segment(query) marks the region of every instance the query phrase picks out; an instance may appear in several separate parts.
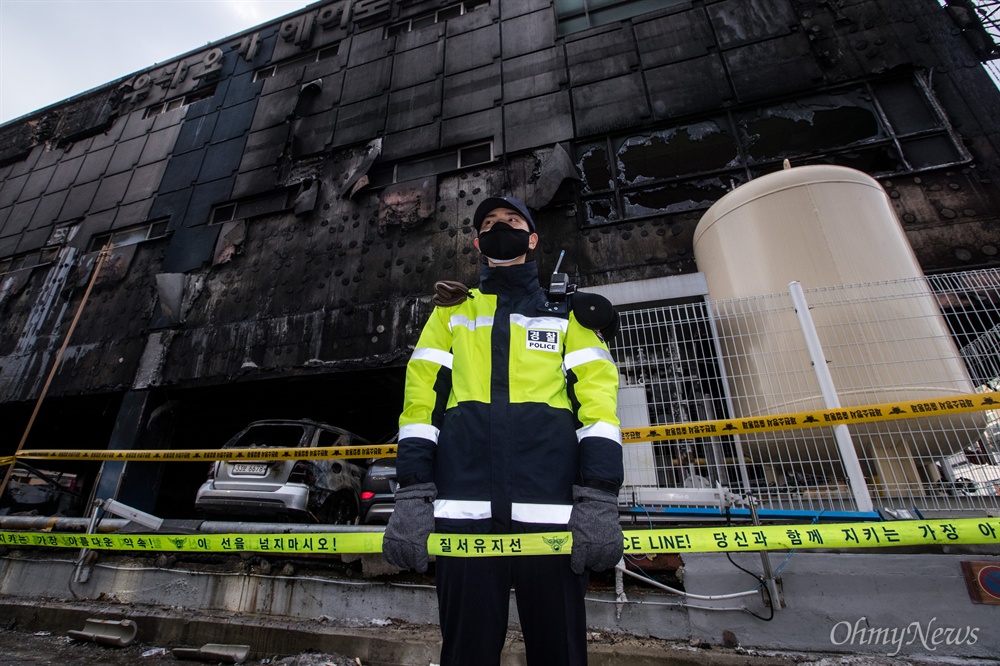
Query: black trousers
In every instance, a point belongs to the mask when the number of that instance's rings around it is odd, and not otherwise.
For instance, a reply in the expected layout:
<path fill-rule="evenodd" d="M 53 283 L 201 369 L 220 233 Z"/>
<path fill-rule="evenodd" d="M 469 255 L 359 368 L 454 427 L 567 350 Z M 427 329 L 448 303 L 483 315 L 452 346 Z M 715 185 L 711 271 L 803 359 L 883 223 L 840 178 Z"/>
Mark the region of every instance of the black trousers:
<path fill-rule="evenodd" d="M 436 557 L 435 571 L 443 645 L 440 661 L 441 666 L 498 666 L 507 633 L 510 589 L 514 589 L 529 666 L 582 666 L 587 663 L 586 644 L 586 619 L 584 598 L 588 582 L 588 574 L 578 575 L 571 572 L 568 554 L 487 558 L 466 558 Z"/>

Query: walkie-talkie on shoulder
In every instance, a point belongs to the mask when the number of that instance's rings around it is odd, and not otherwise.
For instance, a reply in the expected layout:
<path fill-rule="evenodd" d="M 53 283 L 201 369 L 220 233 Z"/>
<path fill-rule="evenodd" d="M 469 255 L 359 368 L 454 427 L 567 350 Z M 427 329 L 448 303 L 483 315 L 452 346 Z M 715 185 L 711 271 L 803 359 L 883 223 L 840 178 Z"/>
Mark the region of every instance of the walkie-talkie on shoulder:
<path fill-rule="evenodd" d="M 568 274 L 559 272 L 560 267 L 565 255 L 565 250 L 561 250 L 560 255 L 552 275 L 548 292 L 548 297 L 550 302 L 556 302 L 565 300 L 566 296 L 574 292 L 577 286 L 569 284 Z"/>

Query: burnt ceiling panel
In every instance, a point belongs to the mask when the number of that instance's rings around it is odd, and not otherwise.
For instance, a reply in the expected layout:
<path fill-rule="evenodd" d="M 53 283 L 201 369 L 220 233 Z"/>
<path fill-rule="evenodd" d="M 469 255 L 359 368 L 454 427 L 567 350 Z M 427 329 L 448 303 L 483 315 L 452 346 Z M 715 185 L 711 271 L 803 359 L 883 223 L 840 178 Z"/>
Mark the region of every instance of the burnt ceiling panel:
<path fill-rule="evenodd" d="M 493 107 L 501 98 L 500 62 L 458 74 L 444 78 L 444 97 L 441 111 L 441 115 L 446 118 L 458 116 Z M 508 101 L 513 101 L 509 95 L 510 87 L 507 83 Z"/>
<path fill-rule="evenodd" d="M 573 122 L 568 91 L 547 95 L 505 105 L 505 132 L 506 150 L 512 152 L 544 145 L 548 145 L 571 139 L 573 135 Z"/>
<path fill-rule="evenodd" d="M 686 11 L 635 24 L 635 32 L 639 55 L 643 66 L 649 68 L 661 65 L 704 56 L 715 44 L 713 32 L 703 11 Z"/>
<path fill-rule="evenodd" d="M 504 100 L 510 102 L 559 91 L 568 81 L 565 52 L 559 46 L 503 61 Z"/>
<path fill-rule="evenodd" d="M 624 27 L 589 37 L 566 42 L 566 59 L 568 64 L 570 81 L 575 86 L 627 74 L 635 70 L 639 63 L 631 28 L 628 24 Z"/>
<path fill-rule="evenodd" d="M 452 36 L 448 38 L 446 50 L 444 71 L 446 75 L 479 68 L 493 63 L 494 59 L 499 58 L 500 54 L 499 27 L 494 24 L 486 27 Z"/>
<path fill-rule="evenodd" d="M 389 96 L 386 124 L 386 132 L 398 132 L 409 128 L 422 126 L 433 122 L 441 117 L 441 98 L 442 82 L 437 79 L 430 82 L 409 88 L 391 92 Z"/>
<path fill-rule="evenodd" d="M 391 89 L 397 90 L 414 86 L 426 82 L 438 80 L 442 72 L 444 55 L 444 41 L 439 41 L 422 47 L 396 54 L 394 60 L 392 68 Z"/>
<path fill-rule="evenodd" d="M 716 53 L 704 57 L 645 70 L 644 75 L 649 94 L 653 117 L 659 119 L 669 118 L 693 112 L 707 111 L 720 108 L 732 102 L 734 97 L 721 59 Z"/>
<path fill-rule="evenodd" d="M 583 136 L 605 132 L 640 123 L 650 115 L 641 75 L 638 73 L 583 86 L 574 87 L 572 91 L 577 134 Z M 571 138 L 565 137 L 548 143 Z"/>
<path fill-rule="evenodd" d="M 555 12 L 547 5 L 544 9 L 503 21 L 502 38 L 502 52 L 504 59 L 518 56 L 548 48 L 556 42 Z"/>

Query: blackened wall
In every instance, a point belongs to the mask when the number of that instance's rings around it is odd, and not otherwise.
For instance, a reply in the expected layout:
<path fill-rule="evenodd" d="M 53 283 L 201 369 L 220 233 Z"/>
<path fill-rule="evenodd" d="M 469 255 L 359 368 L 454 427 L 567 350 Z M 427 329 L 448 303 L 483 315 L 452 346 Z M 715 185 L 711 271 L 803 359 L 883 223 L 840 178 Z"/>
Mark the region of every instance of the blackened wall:
<path fill-rule="evenodd" d="M 581 31 L 567 31 L 550 0 L 491 0 L 446 20 L 425 20 L 456 2 L 345 0 L 315 5 L 0 127 L 0 262 L 0 355 L 0 402 L 19 406 L 37 396 L 82 294 L 102 239 L 115 232 L 145 233 L 149 239 L 117 248 L 89 298 L 51 393 L 60 396 L 216 386 L 223 394 L 230 383 L 402 367 L 426 314 L 433 281 L 444 278 L 475 282 L 479 271 L 469 223 L 478 199 L 493 192 L 513 192 L 537 209 L 543 249 L 535 256 L 545 274 L 561 250 L 568 252 L 563 266 L 584 285 L 693 273 L 692 234 L 703 211 L 726 190 L 789 160 L 794 164 L 834 162 L 870 169 L 886 187 L 920 261 L 927 272 L 996 265 L 1000 220 L 1000 97 L 955 24 L 934 0 L 665 0 L 661 9 Z M 593 147 L 633 145 L 653 152 L 636 160 L 663 182 L 646 192 L 620 180 L 608 197 L 619 202 L 606 209 Z M 830 127 L 841 128 L 849 145 L 829 145 Z M 781 147 L 785 126 L 795 129 L 796 149 Z M 906 115 L 917 99 L 924 115 Z M 684 151 L 671 138 L 684 135 Z"/>

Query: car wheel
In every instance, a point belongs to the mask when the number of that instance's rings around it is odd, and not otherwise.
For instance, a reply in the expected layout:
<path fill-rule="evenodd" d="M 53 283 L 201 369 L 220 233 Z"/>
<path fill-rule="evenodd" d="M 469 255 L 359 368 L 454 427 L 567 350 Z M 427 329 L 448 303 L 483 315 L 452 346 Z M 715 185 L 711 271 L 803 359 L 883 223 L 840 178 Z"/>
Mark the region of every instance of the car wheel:
<path fill-rule="evenodd" d="M 322 524 L 353 524 L 357 521 L 359 514 L 359 503 L 356 494 L 347 488 L 331 494 L 316 513 L 317 521 Z"/>

